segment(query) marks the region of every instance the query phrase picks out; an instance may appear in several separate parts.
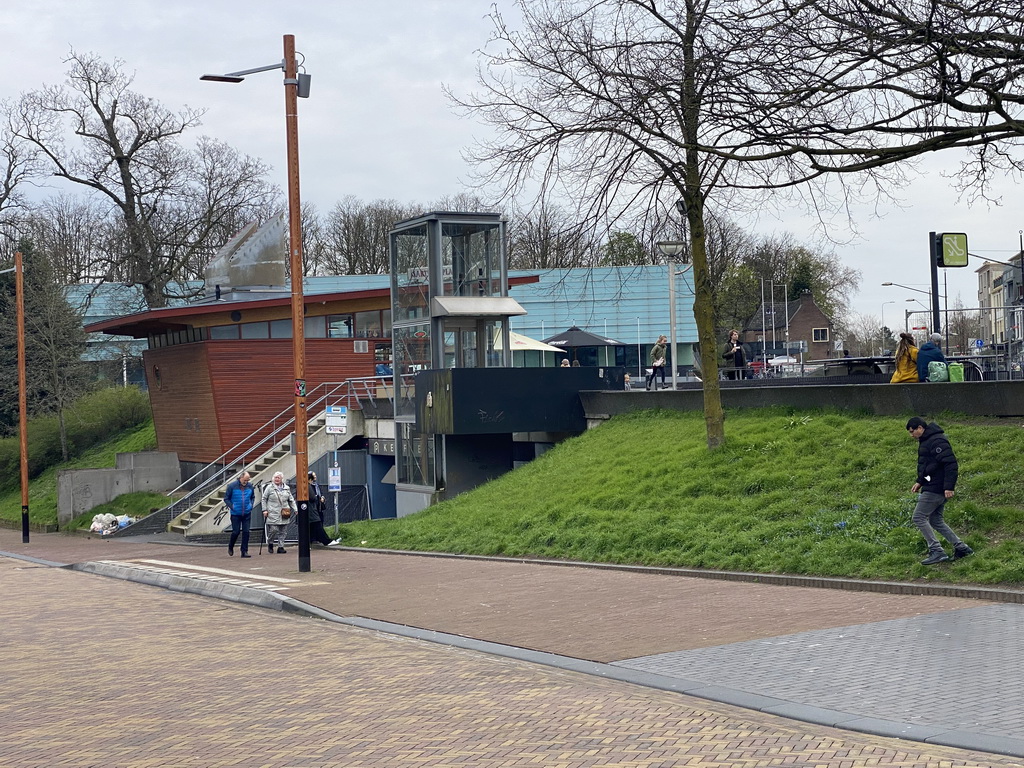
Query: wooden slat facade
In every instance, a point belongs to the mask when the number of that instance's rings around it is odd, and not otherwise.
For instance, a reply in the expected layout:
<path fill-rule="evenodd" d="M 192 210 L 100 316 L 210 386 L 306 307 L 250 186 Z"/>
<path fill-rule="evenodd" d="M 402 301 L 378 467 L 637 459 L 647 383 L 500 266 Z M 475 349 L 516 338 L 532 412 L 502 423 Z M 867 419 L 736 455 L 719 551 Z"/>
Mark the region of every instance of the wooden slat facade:
<path fill-rule="evenodd" d="M 222 444 L 207 357 L 207 346 L 202 343 L 192 343 L 145 351 L 143 357 L 159 450 L 177 452 L 180 460 L 204 460 L 198 457 L 210 456 L 210 461 L 222 453 Z"/>
<path fill-rule="evenodd" d="M 256 430 L 294 403 L 292 343 L 290 339 L 253 339 L 249 340 L 210 340 L 145 351 L 144 358 L 151 396 L 159 450 L 177 452 L 180 461 L 211 462 L 241 442 L 248 448 L 260 438 L 245 441 Z M 323 382 L 342 382 L 346 379 L 373 376 L 375 372 L 374 344 L 390 344 L 390 339 L 307 339 L 305 349 L 306 382 L 311 401 L 318 393 L 313 390 Z M 356 341 L 367 341 L 368 352 L 358 354 L 354 349 Z M 156 379 L 156 367 L 160 370 L 160 384 Z M 282 421 L 291 417 L 290 411 Z"/>

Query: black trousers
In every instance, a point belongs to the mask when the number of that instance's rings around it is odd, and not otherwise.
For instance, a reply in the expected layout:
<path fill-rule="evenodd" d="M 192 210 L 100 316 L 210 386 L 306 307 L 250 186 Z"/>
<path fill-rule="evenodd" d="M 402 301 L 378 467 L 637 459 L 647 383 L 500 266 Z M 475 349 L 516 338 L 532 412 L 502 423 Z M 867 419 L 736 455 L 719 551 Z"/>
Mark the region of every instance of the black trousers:
<path fill-rule="evenodd" d="M 652 367 L 652 373 L 647 377 L 646 386 L 649 388 L 654 382 L 656 378 L 660 375 L 662 385 L 665 386 L 666 382 L 665 373 L 665 366 L 661 366 L 657 367 Z"/>
<path fill-rule="evenodd" d="M 317 521 L 310 520 L 309 524 L 310 540 L 318 542 L 326 546 L 331 543 L 332 539 L 326 533 L 322 521 L 317 520 Z"/>
<path fill-rule="evenodd" d="M 241 515 L 232 515 L 230 516 L 232 529 L 229 544 L 229 549 L 233 549 L 241 533 L 241 554 L 247 554 L 250 535 L 250 526 L 251 514 Z"/>

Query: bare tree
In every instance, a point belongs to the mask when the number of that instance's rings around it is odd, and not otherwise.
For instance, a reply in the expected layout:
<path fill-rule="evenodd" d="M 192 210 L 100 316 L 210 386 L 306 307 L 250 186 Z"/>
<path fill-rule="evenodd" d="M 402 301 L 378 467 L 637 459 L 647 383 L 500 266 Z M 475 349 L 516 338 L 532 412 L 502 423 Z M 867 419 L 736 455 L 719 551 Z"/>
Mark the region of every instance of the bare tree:
<path fill-rule="evenodd" d="M 221 142 L 202 138 L 193 152 L 182 146 L 181 135 L 199 125 L 202 112 L 185 107 L 176 113 L 130 88 L 134 77 L 125 73 L 123 61 L 106 62 L 95 55 L 70 52 L 66 84 L 24 93 L 13 117 L 13 133 L 38 151 L 50 174 L 89 189 L 115 213 L 121 230 L 107 272 L 122 281 L 140 285 L 149 307 L 163 306 L 172 294 L 167 287 L 174 281 L 199 275 L 215 249 L 248 220 L 264 214 L 276 194 L 264 181 L 267 168 L 261 161 L 242 155 Z"/>
<path fill-rule="evenodd" d="M 542 203 L 530 210 L 516 210 L 512 215 L 509 227 L 509 267 L 515 269 L 549 269 L 591 266 L 595 261 L 598 245 L 592 228 L 581 222 L 574 213 L 560 207 Z"/>
<path fill-rule="evenodd" d="M 328 272 L 335 274 L 386 274 L 389 270 L 388 233 L 397 222 L 419 214 L 424 210 L 418 206 L 403 205 L 392 199 L 381 199 L 365 203 L 350 194 L 337 203 L 328 214 L 323 230 L 323 237 L 325 249 L 324 265 Z"/>
<path fill-rule="evenodd" d="M 23 186 L 38 172 L 38 157 L 33 147 L 19 139 L 12 128 L 9 119 L 12 110 L 9 104 L 3 102 L 0 106 L 0 111 L 6 119 L 0 126 L 0 233 L 6 233 L 11 239 L 18 236 L 15 216 L 24 206 Z"/>
<path fill-rule="evenodd" d="M 971 41 L 970 55 L 982 81 L 959 72 L 966 95 L 951 105 L 950 68 L 969 25 L 948 14 L 929 14 L 930 0 L 901 0 L 898 15 L 865 0 L 541 0 L 520 4 L 521 30 L 511 30 L 499 13 L 493 13 L 494 34 L 479 71 L 480 93 L 454 100 L 498 129 L 498 136 L 473 153 L 484 181 L 501 182 L 507 195 L 540 183 L 544 192 L 557 186 L 572 196 L 590 221 L 613 220 L 629 208 L 651 210 L 661 193 L 675 198 L 685 213 L 695 281 L 694 309 L 704 381 L 704 409 L 709 448 L 725 443 L 724 420 L 718 383 L 713 291 L 707 248 L 707 216 L 771 198 L 778 204 L 798 195 L 820 210 L 844 206 L 861 195 L 884 196 L 901 177 L 892 163 L 946 147 L 984 147 L 1021 133 L 1021 125 L 998 111 L 1019 103 L 1005 63 L 1023 38 L 1008 17 L 1024 15 L 1021 6 L 1007 11 L 1000 0 L 971 0 L 970 20 L 980 5 L 997 12 L 1009 35 L 987 52 L 984 38 Z M 913 57 L 929 49 L 933 33 L 944 41 L 930 68 L 915 66 Z M 970 105 L 974 96 L 984 99 L 991 79 L 995 88 L 983 108 L 982 125 Z M 888 26 L 884 49 L 879 49 L 872 21 L 879 16 Z"/>
<path fill-rule="evenodd" d="M 854 314 L 848 318 L 842 330 L 843 346 L 845 351 L 854 357 L 874 355 L 883 339 L 884 331 L 878 316 L 863 314 Z"/>

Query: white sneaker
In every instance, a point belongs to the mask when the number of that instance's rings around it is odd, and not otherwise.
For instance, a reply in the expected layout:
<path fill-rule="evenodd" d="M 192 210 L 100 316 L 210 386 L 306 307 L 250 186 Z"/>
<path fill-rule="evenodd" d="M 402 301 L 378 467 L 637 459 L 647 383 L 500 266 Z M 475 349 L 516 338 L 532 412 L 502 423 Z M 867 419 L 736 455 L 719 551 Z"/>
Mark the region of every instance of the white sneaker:
<path fill-rule="evenodd" d="M 339 538 L 332 541 L 327 545 L 330 546 L 337 546 L 341 544 L 343 539 Z"/>

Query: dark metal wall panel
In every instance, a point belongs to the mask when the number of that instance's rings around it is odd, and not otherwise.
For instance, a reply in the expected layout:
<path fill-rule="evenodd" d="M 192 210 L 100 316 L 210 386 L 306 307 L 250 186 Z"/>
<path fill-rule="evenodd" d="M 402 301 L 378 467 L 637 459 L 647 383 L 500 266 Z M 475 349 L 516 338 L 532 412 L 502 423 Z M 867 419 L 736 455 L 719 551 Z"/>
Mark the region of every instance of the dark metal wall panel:
<path fill-rule="evenodd" d="M 416 378 L 417 431 L 438 434 L 489 434 L 520 432 L 582 432 L 587 427 L 578 392 L 585 390 L 622 389 L 623 368 L 580 368 L 470 368 L 420 372 Z"/>

